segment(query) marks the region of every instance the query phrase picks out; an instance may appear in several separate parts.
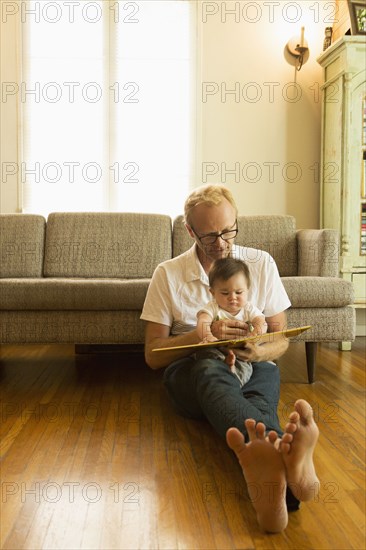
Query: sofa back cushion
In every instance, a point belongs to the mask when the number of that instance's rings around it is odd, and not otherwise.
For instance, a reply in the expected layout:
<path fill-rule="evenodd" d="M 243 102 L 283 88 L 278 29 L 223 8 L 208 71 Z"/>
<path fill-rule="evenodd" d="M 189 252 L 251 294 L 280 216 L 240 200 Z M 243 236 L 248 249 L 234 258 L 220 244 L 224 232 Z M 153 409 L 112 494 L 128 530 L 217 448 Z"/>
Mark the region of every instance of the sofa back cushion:
<path fill-rule="evenodd" d="M 150 278 L 157 264 L 171 257 L 172 241 L 171 219 L 167 216 L 155 214 L 125 213 L 51 213 L 48 218 L 46 236 L 44 276 L 51 277 Z"/>
<path fill-rule="evenodd" d="M 45 227 L 46 221 L 44 217 L 38 215 L 24 214 L 0 214 L 0 278 L 37 278 L 42 276 L 45 233 Z"/>
<path fill-rule="evenodd" d="M 238 223 L 239 232 L 235 241 L 238 245 L 250 247 L 269 252 L 274 259 L 279 270 L 281 276 L 290 276 L 297 275 L 297 246 L 295 218 L 291 216 L 273 215 L 265 216 L 238 216 Z M 175 219 L 173 227 L 173 256 L 177 256 L 192 246 L 193 242 L 186 229 L 183 222 L 183 216 L 180 216 Z"/>

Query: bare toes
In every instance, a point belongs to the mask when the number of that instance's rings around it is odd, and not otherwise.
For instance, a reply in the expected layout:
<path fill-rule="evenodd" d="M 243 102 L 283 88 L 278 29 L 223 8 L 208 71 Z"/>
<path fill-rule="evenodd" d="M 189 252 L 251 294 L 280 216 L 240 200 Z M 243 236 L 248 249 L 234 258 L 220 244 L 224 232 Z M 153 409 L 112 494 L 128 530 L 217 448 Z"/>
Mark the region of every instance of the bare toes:
<path fill-rule="evenodd" d="M 306 401 L 302 399 L 300 399 L 295 402 L 295 408 L 297 413 L 298 413 L 302 423 L 306 424 L 310 422 L 313 418 L 313 410 L 310 404 Z"/>
<path fill-rule="evenodd" d="M 272 444 L 273 444 L 277 441 L 278 437 L 278 433 L 272 430 L 268 433 L 267 438 L 268 436 L 268 441 Z"/>
<path fill-rule="evenodd" d="M 241 452 L 242 452 L 245 447 L 245 442 L 243 434 L 236 428 L 232 427 L 234 428 L 229 428 L 226 433 L 226 438 L 228 445 L 237 455 Z"/>
<path fill-rule="evenodd" d="M 293 411 L 289 416 L 289 422 L 296 424 L 298 423 L 300 419 L 300 415 L 297 411 Z"/>
<path fill-rule="evenodd" d="M 296 432 L 297 428 L 297 424 L 295 424 L 291 422 L 290 422 L 286 424 L 285 429 L 285 433 L 295 434 L 294 433 Z"/>
<path fill-rule="evenodd" d="M 293 440 L 293 434 L 287 432 L 283 434 L 281 441 L 285 443 L 289 443 L 290 444 Z"/>
<path fill-rule="evenodd" d="M 256 431 L 256 423 L 254 419 L 246 419 L 245 421 L 245 425 L 249 438 L 250 441 L 252 441 L 256 439 L 257 438 Z"/>
<path fill-rule="evenodd" d="M 258 422 L 256 426 L 256 430 L 257 438 L 262 440 L 265 439 L 265 434 L 266 428 L 264 424 L 260 422 Z"/>
<path fill-rule="evenodd" d="M 291 447 L 290 443 L 287 443 L 283 441 L 283 439 L 282 438 L 280 445 L 280 449 L 281 453 L 286 454 L 288 454 L 290 451 Z"/>

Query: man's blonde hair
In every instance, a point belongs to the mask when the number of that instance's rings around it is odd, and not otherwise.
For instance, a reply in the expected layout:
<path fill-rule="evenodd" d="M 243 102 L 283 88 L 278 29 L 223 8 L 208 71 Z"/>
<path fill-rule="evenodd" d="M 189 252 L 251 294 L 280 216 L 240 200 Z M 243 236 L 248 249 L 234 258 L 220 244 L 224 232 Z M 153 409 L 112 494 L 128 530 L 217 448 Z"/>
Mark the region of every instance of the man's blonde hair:
<path fill-rule="evenodd" d="M 184 221 L 190 226 L 190 215 L 193 208 L 198 205 L 204 203 L 208 205 L 217 205 L 221 203 L 224 198 L 233 206 L 237 217 L 238 211 L 234 199 L 229 189 L 221 185 L 206 184 L 197 188 L 186 198 L 184 209 Z"/>

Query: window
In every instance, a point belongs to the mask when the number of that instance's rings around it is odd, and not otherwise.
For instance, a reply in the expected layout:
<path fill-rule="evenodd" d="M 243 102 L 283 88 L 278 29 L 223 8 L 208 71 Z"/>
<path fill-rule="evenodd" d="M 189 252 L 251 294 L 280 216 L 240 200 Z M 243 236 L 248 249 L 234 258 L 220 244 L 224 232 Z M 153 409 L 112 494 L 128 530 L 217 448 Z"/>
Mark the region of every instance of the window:
<path fill-rule="evenodd" d="M 192 178 L 194 129 L 193 98 L 195 68 L 194 25 L 195 5 L 187 0 L 109 1 L 55 1 L 47 3 L 31 0 L 23 3 L 23 62 L 24 72 L 21 86 L 23 133 L 21 175 L 23 187 L 23 211 L 46 215 L 52 211 L 135 211 L 164 213 L 174 216 L 180 212 Z"/>

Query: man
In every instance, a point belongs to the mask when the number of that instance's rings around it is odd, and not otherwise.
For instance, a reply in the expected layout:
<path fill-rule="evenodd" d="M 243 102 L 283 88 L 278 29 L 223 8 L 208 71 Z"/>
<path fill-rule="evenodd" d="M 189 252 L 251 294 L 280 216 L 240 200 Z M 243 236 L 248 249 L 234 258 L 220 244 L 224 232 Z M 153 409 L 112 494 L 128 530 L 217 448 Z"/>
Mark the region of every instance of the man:
<path fill-rule="evenodd" d="M 148 365 L 154 369 L 167 367 L 164 373 L 164 382 L 175 408 L 179 413 L 192 418 L 206 417 L 221 436 L 226 437 L 229 445 L 235 452 L 241 465 L 260 526 L 265 530 L 275 532 L 283 530 L 287 524 L 287 509 L 298 509 L 298 500 L 309 500 L 316 489 L 317 482 L 312 457 L 318 434 L 310 406 L 303 399 L 296 402 L 295 411 L 291 414 L 282 439 L 277 436 L 283 433 L 279 425 L 277 410 L 279 399 L 279 371 L 273 360 L 281 356 L 288 348 L 288 341 L 282 336 L 262 345 L 248 344 L 242 349 L 234 349 L 238 359 L 252 362 L 253 375 L 243 387 L 224 361 L 213 358 L 195 358 L 191 350 L 174 350 L 162 353 L 152 352 L 154 348 L 169 347 L 199 343 L 200 337 L 196 329 L 198 311 L 210 298 L 207 275 L 214 260 L 232 255 L 246 262 L 250 270 L 251 286 L 248 297 L 265 315 L 269 333 L 286 328 L 286 311 L 290 303 L 281 281 L 274 261 L 268 253 L 235 245 L 234 240 L 237 234 L 237 208 L 229 189 L 218 185 L 207 185 L 198 188 L 190 194 L 185 203 L 185 226 L 194 241 L 192 248 L 178 257 L 160 264 L 155 271 L 147 294 L 141 318 L 146 321 L 145 357 Z M 212 322 L 211 333 L 219 339 L 233 339 L 243 337 L 248 329 L 246 323 L 228 320 Z"/>

